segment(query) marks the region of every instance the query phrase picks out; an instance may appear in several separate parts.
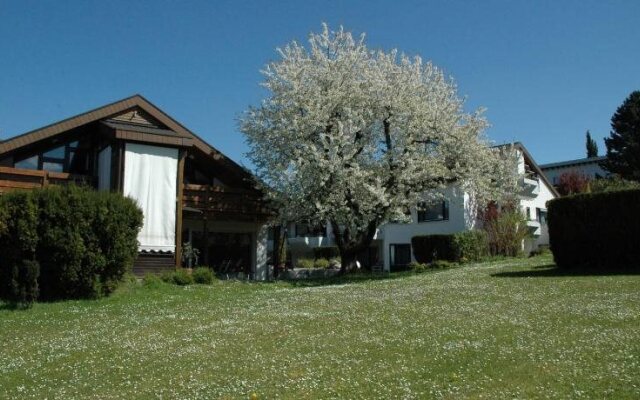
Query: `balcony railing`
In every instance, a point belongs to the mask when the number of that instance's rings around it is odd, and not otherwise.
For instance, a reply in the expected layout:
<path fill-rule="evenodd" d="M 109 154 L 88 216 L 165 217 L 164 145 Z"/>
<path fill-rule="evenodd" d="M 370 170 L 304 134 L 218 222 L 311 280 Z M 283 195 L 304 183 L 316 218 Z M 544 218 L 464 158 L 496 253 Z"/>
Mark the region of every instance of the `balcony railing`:
<path fill-rule="evenodd" d="M 27 190 L 45 187 L 49 185 L 57 185 L 73 183 L 76 184 L 93 185 L 93 178 L 89 176 L 69 174 L 69 173 L 54 172 L 41 170 L 34 170 L 6 167 L 0 167 L 0 193 L 4 193 L 9 191 L 18 189 Z"/>
<path fill-rule="evenodd" d="M 540 190 L 540 184 L 539 177 L 534 173 L 525 173 L 520 179 L 521 195 L 529 197 L 534 197 L 538 195 Z"/>
<path fill-rule="evenodd" d="M 265 216 L 270 214 L 270 211 L 262 199 L 254 194 L 244 192 L 230 191 L 224 189 L 216 186 L 191 184 L 184 184 L 183 189 L 183 207 L 186 207 L 204 212 L 216 214 Z"/>

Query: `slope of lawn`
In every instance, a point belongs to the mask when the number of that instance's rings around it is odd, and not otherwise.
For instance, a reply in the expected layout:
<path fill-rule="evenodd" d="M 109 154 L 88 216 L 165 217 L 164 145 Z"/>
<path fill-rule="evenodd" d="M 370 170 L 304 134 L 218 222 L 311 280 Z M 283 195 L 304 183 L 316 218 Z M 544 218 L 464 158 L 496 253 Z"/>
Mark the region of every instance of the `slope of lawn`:
<path fill-rule="evenodd" d="M 418 275 L 402 274 L 375 280 L 357 279 L 329 284 L 250 283 L 224 282 L 208 286 L 181 287 L 164 285 L 152 289 L 130 284 L 108 299 L 35 305 L 30 311 L 0 310 L 0 398 L 89 398 L 112 399 L 151 398 L 247 398 L 254 392 L 261 398 L 621 398 L 640 398 L 640 275 L 564 276 L 555 273 L 547 256 L 529 259 L 504 260 Z"/>

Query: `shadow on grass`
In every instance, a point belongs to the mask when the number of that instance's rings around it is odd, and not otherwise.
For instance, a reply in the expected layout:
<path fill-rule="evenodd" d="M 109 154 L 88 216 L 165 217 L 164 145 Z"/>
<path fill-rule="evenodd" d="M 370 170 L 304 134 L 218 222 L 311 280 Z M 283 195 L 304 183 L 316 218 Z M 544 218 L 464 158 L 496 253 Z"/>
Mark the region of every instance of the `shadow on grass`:
<path fill-rule="evenodd" d="M 578 270 L 564 270 L 559 268 L 554 264 L 548 264 L 534 267 L 528 270 L 508 271 L 491 274 L 492 277 L 512 278 L 547 277 L 561 277 L 566 276 L 570 277 L 589 276 L 604 276 L 627 275 L 640 275 L 640 271 L 620 270 L 600 271 Z"/>
<path fill-rule="evenodd" d="M 6 303 L 2 302 L 4 303 L 0 303 L 0 311 L 8 310 L 11 311 L 18 311 L 27 310 L 31 308 L 31 306 L 29 305 L 25 305 L 13 303 Z"/>
<path fill-rule="evenodd" d="M 353 283 L 362 283 L 370 281 L 374 281 L 395 279 L 409 275 L 411 273 L 405 272 L 397 272 L 395 273 L 374 274 L 370 273 L 350 273 L 345 275 L 323 278 L 308 278 L 296 279 L 282 280 L 279 282 L 284 282 L 293 287 L 311 287 L 337 285 L 341 285 Z"/>

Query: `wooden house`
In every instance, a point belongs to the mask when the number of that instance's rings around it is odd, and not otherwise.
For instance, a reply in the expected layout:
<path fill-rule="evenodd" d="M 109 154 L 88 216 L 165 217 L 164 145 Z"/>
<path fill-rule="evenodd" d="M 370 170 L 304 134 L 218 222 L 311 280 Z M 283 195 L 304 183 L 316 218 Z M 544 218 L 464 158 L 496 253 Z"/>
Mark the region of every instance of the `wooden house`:
<path fill-rule="evenodd" d="M 130 97 L 0 142 L 0 194 L 6 191 L 72 183 L 88 185 L 96 189 L 119 192 L 136 200 L 144 214 L 144 224 L 138 237 L 140 253 L 134 267 L 135 273 L 155 272 L 183 265 L 182 249 L 184 242 L 199 250 L 198 264 L 210 266 L 220 272 L 258 279 L 266 278 L 267 222 L 271 213 L 254 184 L 254 176 L 140 95 Z"/>

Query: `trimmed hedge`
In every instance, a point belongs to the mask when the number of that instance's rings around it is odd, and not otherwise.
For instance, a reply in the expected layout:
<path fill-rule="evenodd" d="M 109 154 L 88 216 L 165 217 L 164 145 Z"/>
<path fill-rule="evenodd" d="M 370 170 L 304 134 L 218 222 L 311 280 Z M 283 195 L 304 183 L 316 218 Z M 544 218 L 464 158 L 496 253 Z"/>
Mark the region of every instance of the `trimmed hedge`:
<path fill-rule="evenodd" d="M 326 246 L 324 247 L 318 247 L 313 249 L 314 259 L 326 259 L 328 260 L 340 257 L 339 249 L 335 246 Z"/>
<path fill-rule="evenodd" d="M 488 249 L 487 237 L 485 232 L 476 230 L 447 235 L 430 235 L 416 236 L 412 238 L 412 247 L 415 259 L 420 263 L 430 263 L 436 260 L 443 260 L 455 262 L 478 261 L 487 255 Z"/>
<path fill-rule="evenodd" d="M 39 263 L 39 275 L 37 279 L 39 298 L 44 300 L 99 297 L 111 293 L 133 265 L 138 250 L 137 235 L 142 223 L 143 215 L 133 200 L 114 193 L 100 192 L 88 188 L 71 186 L 51 187 L 25 192 L 11 192 L 0 197 L 0 215 L 6 216 L 6 229 L 0 233 L 0 292 L 0 298 L 11 300 L 16 266 L 26 265 L 27 260 Z"/>
<path fill-rule="evenodd" d="M 612 270 L 629 270 L 640 271 L 640 189 L 582 194 L 551 200 L 548 204 L 548 223 L 551 249 L 556 265 L 560 268 L 568 270 L 589 270 L 606 272 Z"/>

